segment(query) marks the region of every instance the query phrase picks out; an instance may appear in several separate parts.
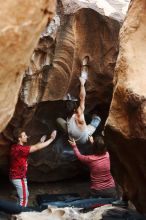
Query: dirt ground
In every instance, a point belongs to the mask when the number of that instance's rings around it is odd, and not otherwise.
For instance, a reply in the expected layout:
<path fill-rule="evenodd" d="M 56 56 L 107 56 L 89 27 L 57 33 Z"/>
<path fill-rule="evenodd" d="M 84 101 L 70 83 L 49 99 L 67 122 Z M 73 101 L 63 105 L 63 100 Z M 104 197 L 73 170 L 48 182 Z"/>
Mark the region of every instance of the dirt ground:
<path fill-rule="evenodd" d="M 48 194 L 69 193 L 78 193 L 82 196 L 83 196 L 88 192 L 90 184 L 88 178 L 78 177 L 76 178 L 57 182 L 41 183 L 28 183 L 29 190 L 29 194 L 30 193 L 28 206 L 35 206 L 37 205 L 36 200 L 36 196 L 39 194 L 44 194 L 48 193 Z M 17 202 L 16 191 L 12 184 L 7 180 L 3 178 L 1 178 L 0 191 L 0 199 Z M 102 213 L 107 209 L 109 212 L 111 208 L 113 209 L 111 206 L 107 207 L 108 206 L 103 206 L 103 207 L 95 209 L 95 211 L 89 212 L 86 214 L 87 216 L 83 216 L 85 220 L 86 219 L 105 219 L 101 217 Z M 140 219 L 144 219 L 142 218 L 137 217 L 131 218 L 130 214 L 131 215 L 133 215 L 133 210 L 134 212 L 135 208 L 129 206 L 129 207 L 128 211 L 123 209 L 122 213 L 123 215 L 125 211 L 129 213 L 130 219 L 134 219 L 136 220 Z M 4 213 L 0 213 L 0 220 L 6 220 L 10 219 L 10 215 L 8 215 Z M 36 216 L 35 217 L 31 216 L 31 219 L 42 219 L 42 217 Z M 77 213 L 79 215 L 77 219 L 83 219 L 81 215 L 85 215 L 81 213 Z M 114 215 L 116 215 L 116 213 L 121 212 L 120 208 L 119 210 L 115 208 L 115 212 Z M 28 218 L 27 214 L 23 213 L 21 214 L 26 215 L 26 219 L 29 219 Z M 92 215 L 92 218 L 88 218 L 88 214 L 89 215 Z M 134 216 L 138 214 L 139 213 L 135 212 Z M 114 218 L 104 218 L 106 219 L 112 219 Z M 21 219 L 25 219 L 24 215 L 23 218 L 19 218 Z M 39 213 L 39 215 L 44 215 L 41 213 Z M 34 214 L 30 212 L 30 215 Z M 73 218 L 68 218 L 71 219 L 75 219 Z M 22 217 L 21 215 L 19 216 Z M 46 220 L 46 215 L 45 218 Z M 121 218 L 124 219 L 126 218 Z"/>

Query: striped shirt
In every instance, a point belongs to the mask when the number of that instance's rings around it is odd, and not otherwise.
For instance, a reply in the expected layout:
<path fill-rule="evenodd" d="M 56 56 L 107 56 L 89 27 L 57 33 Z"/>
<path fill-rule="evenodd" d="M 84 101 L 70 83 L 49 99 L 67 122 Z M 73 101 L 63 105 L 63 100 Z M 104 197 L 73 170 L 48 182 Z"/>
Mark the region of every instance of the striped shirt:
<path fill-rule="evenodd" d="M 89 167 L 90 171 L 91 185 L 91 189 L 100 190 L 106 189 L 110 188 L 115 187 L 115 183 L 113 178 L 110 172 L 110 162 L 109 153 L 107 152 L 103 155 L 97 156 L 99 155 L 90 155 L 86 156 L 81 154 L 78 149 L 76 145 L 75 147 L 74 145 L 73 150 L 78 159 Z"/>

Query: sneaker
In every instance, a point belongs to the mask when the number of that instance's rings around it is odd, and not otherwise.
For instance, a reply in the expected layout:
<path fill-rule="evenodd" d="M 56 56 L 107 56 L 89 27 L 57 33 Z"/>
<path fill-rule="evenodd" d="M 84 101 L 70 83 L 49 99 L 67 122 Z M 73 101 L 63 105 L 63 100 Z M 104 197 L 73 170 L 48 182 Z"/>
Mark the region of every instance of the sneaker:
<path fill-rule="evenodd" d="M 85 56 L 82 62 L 83 67 L 84 66 L 87 66 L 89 62 L 89 57 L 87 56 Z"/>
<path fill-rule="evenodd" d="M 112 201 L 112 206 L 114 206 L 124 208 L 128 208 L 128 201 L 121 200 L 117 200 L 113 202 Z"/>

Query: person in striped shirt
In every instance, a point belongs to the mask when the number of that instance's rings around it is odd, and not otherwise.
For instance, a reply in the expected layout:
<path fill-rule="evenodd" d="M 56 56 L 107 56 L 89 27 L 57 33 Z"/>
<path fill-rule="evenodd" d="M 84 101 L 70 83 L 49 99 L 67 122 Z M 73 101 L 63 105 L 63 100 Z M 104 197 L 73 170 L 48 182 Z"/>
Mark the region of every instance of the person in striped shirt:
<path fill-rule="evenodd" d="M 90 192 L 90 196 L 96 197 L 111 198 L 117 198 L 117 194 L 114 180 L 111 174 L 110 169 L 110 160 L 109 153 L 108 153 L 102 136 L 99 136 L 94 139 L 91 136 L 90 142 L 94 143 L 93 144 L 94 154 L 90 155 L 82 155 L 78 149 L 78 148 L 74 139 L 70 140 L 69 141 L 70 144 L 75 154 L 80 161 L 88 166 L 90 170 L 90 177 L 91 181 Z"/>

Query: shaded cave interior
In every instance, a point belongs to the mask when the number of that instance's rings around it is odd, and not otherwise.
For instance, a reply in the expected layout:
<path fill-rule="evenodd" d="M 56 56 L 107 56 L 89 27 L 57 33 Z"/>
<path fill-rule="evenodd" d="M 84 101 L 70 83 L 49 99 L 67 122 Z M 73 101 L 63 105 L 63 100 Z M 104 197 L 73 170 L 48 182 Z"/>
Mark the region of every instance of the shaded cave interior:
<path fill-rule="evenodd" d="M 5 140 L 6 138 L 6 146 L 8 143 L 8 136 L 9 138 L 9 146 L 13 143 L 13 131 L 18 128 L 22 130 L 25 130 L 29 137 L 28 145 L 34 144 L 39 141 L 41 137 L 46 134 L 48 138 L 52 130 L 57 129 L 57 137 L 54 143 L 50 146 L 43 150 L 29 155 L 28 165 L 28 180 L 30 192 L 30 199 L 29 204 L 31 205 L 35 204 L 36 195 L 40 194 L 51 193 L 49 194 L 58 193 L 78 193 L 83 196 L 89 189 L 90 180 L 89 171 L 88 167 L 83 164 L 77 159 L 72 150 L 68 142 L 68 135 L 63 133 L 58 128 L 56 121 L 58 117 L 67 118 L 66 109 L 66 101 L 61 100 L 55 101 L 48 101 L 39 103 L 37 106 L 28 108 L 29 107 L 24 108 L 24 105 L 20 99 L 17 105 L 16 110 L 14 115 L 9 125 L 2 134 L 2 139 Z M 1 166 L 0 172 L 2 177 L 1 197 L 9 200 L 16 201 L 16 193 L 12 185 L 9 181 L 8 177 L 9 169 L 9 148 L 7 150 L 5 161 Z M 91 118 L 93 113 L 98 114 L 102 120 L 99 126 L 93 136 L 100 134 L 104 127 L 105 122 L 108 116 L 109 105 L 100 105 L 89 112 L 85 112 L 85 117 L 87 124 L 90 123 Z M 83 146 L 78 146 L 81 153 L 85 155 L 92 154 L 92 147 L 88 143 Z M 4 190 L 7 188 L 7 191 Z"/>

